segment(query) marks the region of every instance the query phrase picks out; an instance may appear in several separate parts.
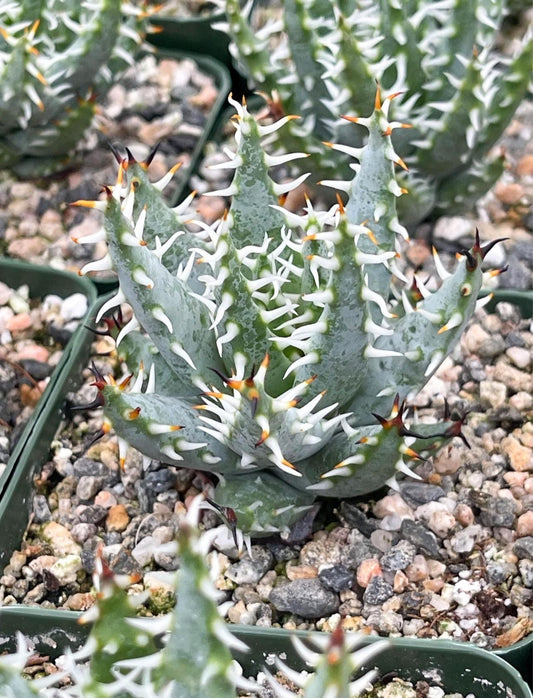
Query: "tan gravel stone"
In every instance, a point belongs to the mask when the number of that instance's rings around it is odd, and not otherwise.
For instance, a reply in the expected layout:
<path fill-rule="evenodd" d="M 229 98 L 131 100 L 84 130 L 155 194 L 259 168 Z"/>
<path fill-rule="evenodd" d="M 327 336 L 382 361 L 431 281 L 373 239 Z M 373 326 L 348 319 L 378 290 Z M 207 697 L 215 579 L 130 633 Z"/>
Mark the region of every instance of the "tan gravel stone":
<path fill-rule="evenodd" d="M 43 540 L 49 542 L 55 555 L 59 557 L 71 554 L 79 554 L 81 551 L 81 546 L 74 541 L 69 530 L 64 526 L 53 521 L 48 523 L 43 527 L 42 534 Z"/>
<path fill-rule="evenodd" d="M 510 435 L 502 439 L 501 444 L 502 452 L 506 454 L 513 470 L 521 472 L 533 470 L 533 452 L 531 448 L 523 446 L 514 436 Z"/>
<path fill-rule="evenodd" d="M 516 533 L 518 537 L 533 536 L 533 510 L 530 510 L 518 517 L 516 524 Z"/>
<path fill-rule="evenodd" d="M 314 578 L 318 576 L 318 570 L 316 567 L 308 565 L 287 565 L 286 570 L 286 574 L 288 578 L 292 581 L 296 579 L 305 579 Z"/>
<path fill-rule="evenodd" d="M 106 527 L 108 531 L 124 531 L 130 520 L 130 518 L 126 510 L 126 507 L 122 504 L 116 504 L 110 508 L 106 520 Z"/>
<path fill-rule="evenodd" d="M 14 239 L 8 246 L 8 252 L 10 256 L 20 258 L 24 260 L 29 260 L 43 254 L 47 247 L 47 242 L 37 237 L 33 237 L 31 238 L 22 238 Z"/>

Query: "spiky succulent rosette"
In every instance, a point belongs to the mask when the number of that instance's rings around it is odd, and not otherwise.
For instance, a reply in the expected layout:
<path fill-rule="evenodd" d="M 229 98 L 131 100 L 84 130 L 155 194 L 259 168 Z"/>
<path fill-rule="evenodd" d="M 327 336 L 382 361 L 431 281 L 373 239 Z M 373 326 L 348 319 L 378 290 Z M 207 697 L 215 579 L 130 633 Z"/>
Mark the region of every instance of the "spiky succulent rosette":
<path fill-rule="evenodd" d="M 194 233 L 184 222 L 184 206 L 170 212 L 162 201 L 159 186 L 148 183 L 145 162 L 121 161 L 116 186 L 106 188 L 103 201 L 77 203 L 102 210 L 105 222 L 99 237 L 108 241 L 108 256 L 81 271 L 114 267 L 120 283 L 118 293 L 103 306 L 98 318 L 127 299 L 134 317 L 117 336 L 118 351 L 133 376 L 119 382 L 96 375 L 106 419 L 105 432 L 112 427 L 118 435 L 122 463 L 129 443 L 150 459 L 214 473 L 218 479 L 215 502 L 235 510 L 239 528 L 256 535 L 287 529 L 319 496 L 350 497 L 371 492 L 409 469 L 408 462 L 417 456 L 411 442 L 432 443 L 460 434 L 460 423 L 448 422 L 411 431 L 405 424 L 405 399 L 423 386 L 450 352 L 475 308 L 482 277 L 481 263 L 492 243 L 482 249 L 478 238 L 451 275 L 438 265 L 444 280 L 438 291 L 429 292 L 420 278 L 410 283 L 397 268 L 398 242 L 407 236 L 396 215 L 396 198 L 403 193 L 395 178 L 395 167 L 401 163 L 389 136 L 398 125 L 387 118 L 391 97 L 382 102 L 378 91 L 372 116 L 354 120 L 369 131 L 366 147 L 353 152 L 359 159 L 354 180 L 344 187 L 349 199 L 325 212 L 315 211 L 309 202 L 303 216 L 284 210 L 277 199 L 303 179 L 280 185 L 270 179 L 269 167 L 303 154 L 273 157 L 265 153 L 261 141 L 285 125 L 290 116 L 268 126 L 257 123 L 244 106 L 230 99 L 235 108 L 236 148 L 225 166 L 234 169 L 233 181 L 225 193 L 233 198 L 225 215 L 213 225 L 199 222 Z"/>
<path fill-rule="evenodd" d="M 216 558 L 212 556 L 213 567 L 208 566 L 207 556 L 217 529 L 200 533 L 198 522 L 203 499 L 201 495 L 193 500 L 186 516 L 180 522 L 176 543 L 181 560 L 176 579 L 176 605 L 171 613 L 157 618 L 139 617 L 137 611 L 142 601 L 138 594 L 129 593 L 128 588 L 136 580 L 126 575 L 113 575 L 100 554 L 97 558 L 94 576 L 95 604 L 81 617 L 80 622 L 91 626 L 89 636 L 83 647 L 75 652 L 68 651 L 58 659 L 59 672 L 31 682 L 21 678 L 20 674 L 32 653 L 23 637 L 19 634 L 16 654 L 0 656 L 0 698 L 53 698 L 59 694 L 53 686 L 62 680 L 61 696 L 91 698 L 236 698 L 238 689 L 251 693 L 259 692 L 262 687 L 253 679 L 244 678 L 242 669 L 231 653 L 248 653 L 248 648 L 222 619 L 224 608 L 218 605 L 220 595 L 213 583 L 217 575 Z M 298 638 L 293 638 L 297 654 L 315 672 L 302 675 L 277 658 L 278 669 L 299 685 L 305 685 L 303 696 L 307 698 L 356 698 L 375 678 L 376 672 L 372 670 L 353 680 L 355 672 L 388 646 L 388 641 L 379 641 L 362 648 L 359 634 L 344 635 L 341 625 L 331 636 L 315 637 L 312 650 Z M 267 672 L 268 679 L 276 695 L 282 698 L 289 693 Z"/>
<path fill-rule="evenodd" d="M 411 226 L 428 215 L 467 210 L 491 187 L 503 171 L 504 157 L 489 154 L 530 86 L 533 57 L 533 35 L 529 29 L 512 56 L 501 56 L 495 49 L 498 32 L 506 12 L 506 0 L 412 0 L 408 2 L 368 0 L 364 2 L 308 0 L 286 0 L 279 19 L 272 19 L 259 31 L 252 27 L 252 0 L 243 12 L 239 0 L 219 0 L 219 6 L 226 11 L 227 22 L 215 25 L 229 34 L 235 59 L 255 88 L 269 96 L 274 113 L 299 113 L 304 118 L 279 134 L 279 143 L 288 151 L 306 149 L 314 155 L 317 171 L 338 173 L 340 168 L 347 169 L 347 157 L 324 152 L 319 143 L 324 140 L 353 144 L 356 137 L 363 138 L 364 132 L 347 131 L 337 115 L 345 113 L 364 115 L 371 110 L 376 79 L 389 92 L 406 92 L 408 97 L 395 104 L 393 118 L 413 125 L 412 133 L 395 132 L 392 143 L 411 170 L 402 177 L 412 195 L 399 203 L 404 225 Z"/>
<path fill-rule="evenodd" d="M 102 99 L 113 83 L 125 69 L 132 65 L 142 40 L 146 12 L 141 3 L 113 0 L 84 1 L 76 0 L 50 0 L 46 2 L 0 0 L 0 168 L 14 168 L 19 174 L 30 176 L 45 175 L 64 165 L 67 156 L 75 147 L 92 122 L 97 99 Z"/>

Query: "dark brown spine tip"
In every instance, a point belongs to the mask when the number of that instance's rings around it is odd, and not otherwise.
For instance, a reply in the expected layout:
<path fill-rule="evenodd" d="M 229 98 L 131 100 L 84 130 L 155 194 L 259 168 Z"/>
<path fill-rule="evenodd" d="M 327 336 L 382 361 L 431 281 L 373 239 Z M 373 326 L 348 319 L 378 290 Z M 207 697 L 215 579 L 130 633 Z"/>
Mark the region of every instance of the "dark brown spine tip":
<path fill-rule="evenodd" d="M 479 250 L 483 260 L 486 256 L 495 245 L 501 242 L 505 241 L 509 239 L 509 237 L 503 237 L 494 240 L 486 244 L 481 248 L 480 246 Z"/>
<path fill-rule="evenodd" d="M 160 140 L 152 149 L 144 161 L 144 166 L 149 167 L 159 148 L 161 144 Z"/>
<path fill-rule="evenodd" d="M 467 267 L 468 271 L 472 272 L 476 269 L 478 265 L 477 261 L 475 257 L 470 250 L 464 249 L 459 252 L 466 257 L 467 261 Z"/>
<path fill-rule="evenodd" d="M 125 149 L 128 160 L 128 164 L 131 165 L 135 164 L 138 162 L 137 161 L 133 155 L 128 147 L 125 148 Z"/>
<path fill-rule="evenodd" d="M 106 432 L 104 429 L 100 429 L 84 444 L 83 449 L 83 453 L 87 452 L 94 444 L 106 434 Z"/>
<path fill-rule="evenodd" d="M 109 144 L 109 147 L 118 165 L 121 165 L 123 161 L 122 155 L 118 152 L 117 148 L 111 144 Z"/>

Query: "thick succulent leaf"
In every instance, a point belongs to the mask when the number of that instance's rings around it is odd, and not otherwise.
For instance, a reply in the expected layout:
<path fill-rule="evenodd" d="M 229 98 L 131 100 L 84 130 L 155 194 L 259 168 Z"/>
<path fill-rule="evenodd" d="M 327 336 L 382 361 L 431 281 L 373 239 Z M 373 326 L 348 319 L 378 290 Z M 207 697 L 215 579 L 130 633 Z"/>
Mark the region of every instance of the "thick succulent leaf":
<path fill-rule="evenodd" d="M 528 93 L 531 80 L 531 67 L 533 63 L 533 30 L 530 30 L 524 38 L 518 52 L 496 76 L 492 85 L 491 94 L 486 107 L 484 127 L 477 136 L 472 158 L 482 158 L 499 139 L 517 108 Z"/>
<path fill-rule="evenodd" d="M 172 366 L 164 360 L 156 346 L 147 335 L 137 331 L 133 331 L 127 334 L 122 340 L 117 350 L 118 359 L 125 362 L 129 373 L 136 375 L 142 365 L 147 378 L 151 371 L 155 371 L 154 391 L 163 395 L 186 397 L 198 396 L 198 388 L 188 380 L 184 380 L 172 370 Z"/>
<path fill-rule="evenodd" d="M 443 215 L 455 209 L 460 210 L 465 210 L 474 206 L 476 202 L 493 187 L 504 171 L 506 161 L 504 153 L 497 157 L 471 162 L 467 169 L 451 175 L 439 183 L 434 214 L 436 216 Z"/>
<path fill-rule="evenodd" d="M 298 78 L 298 82 L 292 86 L 293 98 L 292 103 L 296 106 L 299 114 L 302 109 L 312 113 L 315 119 L 315 132 L 318 137 L 324 139 L 329 137 L 329 130 L 325 122 L 333 116 L 327 106 L 330 100 L 330 95 L 325 82 L 322 80 L 323 66 L 317 61 L 320 53 L 320 40 L 311 22 L 307 21 L 307 7 L 308 3 L 303 0 L 284 0 L 284 21 L 294 68 Z"/>
<path fill-rule="evenodd" d="M 134 186 L 135 191 L 133 215 L 135 221 L 146 208 L 146 216 L 143 231 L 143 239 L 151 250 L 156 249 L 156 238 L 161 246 L 170 241 L 161 259 L 163 266 L 170 272 L 174 274 L 185 268 L 194 248 L 201 250 L 206 246 L 200 236 L 187 230 L 183 218 L 176 210 L 169 207 L 163 198 L 160 183 L 151 183 L 147 171 L 147 166 L 143 163 L 133 161 L 126 164 L 126 183 L 128 187 Z M 187 283 L 194 292 L 201 293 L 203 287 L 197 280 L 198 275 L 202 272 L 201 266 L 193 263 Z"/>
<path fill-rule="evenodd" d="M 237 525 L 241 530 L 254 536 L 267 536 L 277 531 L 287 530 L 291 524 L 301 518 L 314 501 L 315 495 L 298 490 L 267 471 L 224 477 L 218 484 L 215 494 L 215 499 L 218 504 L 235 510 L 237 517 Z"/>
<path fill-rule="evenodd" d="M 260 128 L 255 120 L 245 108 L 233 102 L 237 109 L 237 117 L 242 122 L 239 131 L 236 156 L 237 165 L 231 187 L 233 194 L 230 210 L 232 218 L 232 239 L 237 250 L 249 245 L 261 246 L 266 235 L 278 235 L 283 222 L 283 215 L 272 206 L 278 203 L 278 198 L 274 190 L 273 182 L 269 175 L 269 169 L 261 142 Z M 253 200 L 253 206 L 249 205 Z"/>
<path fill-rule="evenodd" d="M 442 283 L 441 287 L 427 298 L 418 303 L 415 310 L 407 313 L 394 324 L 394 335 L 380 338 L 375 341 L 376 348 L 386 348 L 401 352 L 403 356 L 380 357 L 371 362 L 361 387 L 348 409 L 358 415 L 358 424 L 371 423 L 373 412 L 381 413 L 388 410 L 392 396 L 398 393 L 401 401 L 410 393 L 420 390 L 433 374 L 458 341 L 466 324 L 473 314 L 478 293 L 482 283 L 481 258 L 474 270 L 470 270 L 465 259 L 460 261 L 455 272 Z"/>
<path fill-rule="evenodd" d="M 184 522 L 178 533 L 180 567 L 177 576 L 177 601 L 173 612 L 169 636 L 164 648 L 161 653 L 159 666 L 154 669 L 154 685 L 157 694 L 171 696 L 175 698 L 204 698 L 208 695 L 220 698 L 235 698 L 236 692 L 231 670 L 233 661 L 230 650 L 237 645 L 241 651 L 247 648 L 234 638 L 226 627 L 217 607 L 218 595 L 211 580 L 205 557 L 209 549 L 198 537 L 194 529 Z"/>
<path fill-rule="evenodd" d="M 436 127 L 427 134 L 416 154 L 416 167 L 431 176 L 444 177 L 458 170 L 470 157 L 475 145 L 484 109 L 484 105 L 488 98 L 485 93 L 484 86 L 483 65 L 475 54 L 470 59 L 465 73 L 452 99 L 444 102 L 430 104 L 426 119 Z"/>
<path fill-rule="evenodd" d="M 74 86 L 83 93 L 90 87 L 95 76 L 102 65 L 106 63 L 111 55 L 116 42 L 122 18 L 122 8 L 121 3 L 114 0 L 101 0 L 97 9 L 85 17 L 76 40 L 67 54 L 58 53 L 53 59 L 49 68 L 50 82 L 54 89 L 64 85 Z"/>
<path fill-rule="evenodd" d="M 12 149 L 28 154 L 31 158 L 36 169 L 34 176 L 38 175 L 39 171 L 36 158 L 46 158 L 61 157 L 65 159 L 68 152 L 73 150 L 91 124 L 95 113 L 95 104 L 93 100 L 79 100 L 76 107 L 66 113 L 64 118 L 51 123 L 45 127 L 37 127 L 20 130 L 6 135 L 6 142 Z"/>
<path fill-rule="evenodd" d="M 358 240 L 365 235 L 364 228 L 357 228 L 349 224 L 346 216 L 343 214 L 333 235 L 339 238 L 334 244 L 332 255 L 324 258 L 327 265 L 335 263 L 335 269 L 329 272 L 329 279 L 324 292 L 330 296 L 317 321 L 318 325 L 313 328 L 306 351 L 307 358 L 314 355 L 314 361 L 297 369 L 295 379 L 299 382 L 317 376 L 312 387 L 314 394 L 327 390 L 324 404 L 336 402 L 347 403 L 355 393 L 364 376 L 366 364 L 363 358 L 368 342 L 368 336 L 365 326 L 371 315 L 364 295 L 366 271 L 357 252 Z M 299 332 L 305 332 L 305 326 L 301 326 Z M 301 304 L 304 309 L 307 304 Z"/>
<path fill-rule="evenodd" d="M 208 329 L 211 323 L 207 309 L 201 301 L 191 295 L 185 283 L 165 269 L 155 253 L 151 251 L 136 238 L 132 224 L 122 213 L 120 205 L 112 197 L 107 200 L 105 223 L 109 252 L 120 281 L 120 289 L 134 310 L 137 319 L 159 350 L 162 356 L 184 382 L 192 382 L 196 376 L 203 376 L 208 367 L 222 369 L 213 333 Z"/>
<path fill-rule="evenodd" d="M 396 210 L 396 198 L 401 192 L 394 175 L 394 165 L 399 159 L 393 148 L 390 135 L 389 123 L 386 113 L 377 102 L 375 111 L 369 119 L 357 119 L 369 129 L 368 141 L 360 156 L 360 166 L 353 180 L 346 209 L 348 221 L 356 225 L 365 224 L 373 233 L 378 246 L 369 237 L 361 236 L 358 242 L 358 247 L 362 252 L 372 254 L 380 252 L 389 252 L 395 249 L 396 234 L 403 230 L 398 221 Z M 367 268 L 368 282 L 369 287 L 382 298 L 387 299 L 389 295 L 391 272 L 385 265 L 372 265 Z M 372 315 L 379 324 L 382 315 L 373 308 Z M 390 104 L 389 99 L 384 102 L 384 108 L 388 108 Z"/>
<path fill-rule="evenodd" d="M 120 438 L 124 440 L 149 458 L 195 469 L 221 473 L 234 472 L 239 469 L 239 459 L 221 443 L 202 430 L 202 423 L 199 419 L 192 400 L 150 393 L 129 393 L 114 386 L 106 386 L 103 391 L 105 406 L 105 415 Z"/>

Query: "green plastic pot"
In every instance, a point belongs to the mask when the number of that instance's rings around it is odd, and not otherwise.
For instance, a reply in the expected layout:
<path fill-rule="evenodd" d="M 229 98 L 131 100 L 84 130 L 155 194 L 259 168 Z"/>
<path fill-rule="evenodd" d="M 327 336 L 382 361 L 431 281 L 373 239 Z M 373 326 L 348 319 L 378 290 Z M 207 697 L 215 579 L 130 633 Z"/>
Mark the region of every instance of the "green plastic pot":
<path fill-rule="evenodd" d="M 412 681 L 427 680 L 439 681 L 447 691 L 474 695 L 478 698 L 533 698 L 531 691 L 520 676 L 517 670 L 499 657 L 475 647 L 446 641 L 397 639 L 391 641 L 391 647 L 377 656 L 366 669 L 377 667 L 381 676 L 393 672 L 403 679 Z M 88 628 L 77 623 L 80 614 L 57 611 L 52 612 L 36 608 L 6 607 L 0 609 L 0 651 L 14 651 L 16 647 L 16 633 L 21 632 L 30 639 L 36 650 L 54 659 L 69 647 L 74 650 L 79 649 L 87 638 Z M 292 645 L 291 636 L 299 636 L 302 640 L 322 633 L 273 629 L 260 629 L 249 626 L 233 626 L 232 630 L 236 636 L 247 644 L 250 649 L 247 653 L 235 652 L 234 657 L 242 664 L 244 676 L 254 676 L 264 667 L 268 654 L 284 655 L 284 661 L 295 670 L 307 669 Z M 366 645 L 380 638 L 367 637 L 362 642 Z"/>
<path fill-rule="evenodd" d="M 89 280 L 70 273 L 11 259 L 0 258 L 0 280 L 14 289 L 27 284 L 31 298 L 42 297 L 48 294 L 56 294 L 63 298 L 75 293 L 81 293 L 87 298 L 89 311 L 65 347 L 60 361 L 51 375 L 49 382 L 22 433 L 8 461 L 6 468 L 0 477 L 0 502 L 4 501 L 4 493 L 17 470 L 25 470 L 27 462 L 42 452 L 47 452 L 51 439 L 60 421 L 60 408 L 66 393 L 72 384 L 72 377 L 79 372 L 80 361 L 86 361 L 89 351 L 90 341 L 82 325 L 87 322 L 96 298 L 96 289 Z M 2 538 L 9 539 L 9 532 L 7 528 L 2 528 Z M 16 543 L 20 538 L 20 531 L 17 531 Z"/>
<path fill-rule="evenodd" d="M 202 56 L 208 56 L 215 59 L 224 65 L 227 69 L 231 78 L 231 89 L 234 96 L 239 98 L 248 92 L 246 79 L 235 67 L 229 49 L 230 39 L 224 32 L 214 29 L 212 25 L 226 20 L 224 11 L 215 10 L 210 14 L 204 14 L 200 16 L 178 17 L 165 14 L 163 9 L 151 18 L 151 24 L 157 29 L 157 33 L 147 35 L 148 41 L 157 47 L 177 50 Z"/>

